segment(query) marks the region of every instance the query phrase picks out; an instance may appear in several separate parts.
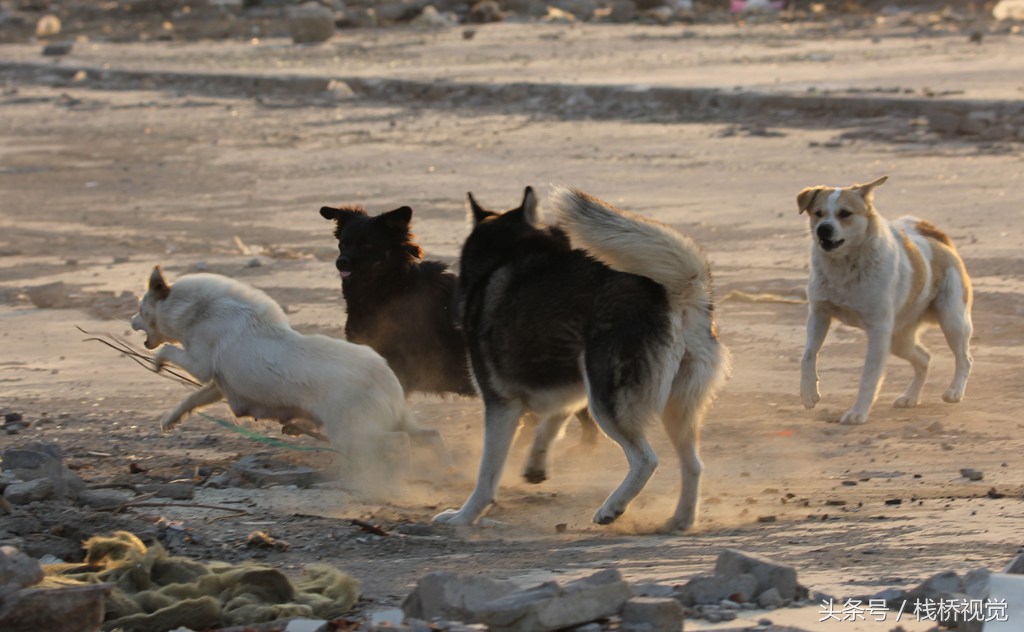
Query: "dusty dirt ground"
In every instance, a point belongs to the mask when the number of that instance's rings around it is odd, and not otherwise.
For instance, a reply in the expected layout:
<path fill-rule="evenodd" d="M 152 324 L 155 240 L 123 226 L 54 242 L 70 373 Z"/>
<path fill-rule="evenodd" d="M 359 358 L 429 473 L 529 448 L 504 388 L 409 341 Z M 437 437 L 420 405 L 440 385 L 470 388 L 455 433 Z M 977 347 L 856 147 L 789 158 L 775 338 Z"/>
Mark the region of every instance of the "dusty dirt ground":
<path fill-rule="evenodd" d="M 397 604 L 423 573 L 441 569 L 483 573 L 528 582 L 615 566 L 630 580 L 676 584 L 710 568 L 722 547 L 739 547 L 793 564 L 808 587 L 840 597 L 870 594 L 887 587 L 909 587 L 939 570 L 999 569 L 1023 546 L 1024 482 L 1020 376 L 1024 354 L 1024 191 L 1019 144 L 883 132 L 913 125 L 888 118 L 853 121 L 771 113 L 732 120 L 660 123 L 658 118 L 559 116 L 541 111 L 347 100 L 329 104 L 27 82 L 7 77 L 0 105 L 0 409 L 23 414 L 31 427 L 0 439 L 4 446 L 42 440 L 60 444 L 79 475 L 92 483 L 205 478 L 250 453 L 331 469 L 329 456 L 265 447 L 196 416 L 170 434 L 159 433 L 157 418 L 187 392 L 85 337 L 75 326 L 142 342 L 127 326 L 133 307 L 123 292 L 139 293 L 154 263 L 173 276 L 201 269 L 232 275 L 267 291 L 289 309 L 295 328 L 342 336 L 343 314 L 330 225 L 316 212 L 322 204 L 357 203 L 379 212 L 407 204 L 415 208 L 414 229 L 429 256 L 454 262 L 467 229 L 462 201 L 466 190 L 496 208 L 516 204 L 525 184 L 568 183 L 686 231 L 707 247 L 717 281 L 721 336 L 734 353 L 734 374 L 707 419 L 703 448 L 706 472 L 699 529 L 685 536 L 653 534 L 653 526 L 670 513 L 680 473 L 658 429 L 651 429 L 663 466 L 624 517 L 610 528 L 590 524 L 590 515 L 626 471 L 621 453 L 607 440 L 589 454 L 576 447 L 576 427 L 559 443 L 548 482 L 530 487 L 517 476 L 524 454 L 514 455 L 489 525 L 468 530 L 429 526 L 430 515 L 461 503 L 471 488 L 480 442 L 481 406 L 476 400 L 415 397 L 411 404 L 422 424 L 440 429 L 461 466 L 451 485 L 409 483 L 390 502 L 375 502 L 335 481 L 306 489 L 201 489 L 195 502 L 242 507 L 243 516 L 199 508 L 163 507 L 133 510 L 123 520 L 136 527 L 164 518 L 183 521 L 194 536 L 171 547 L 190 556 L 231 560 L 257 556 L 295 573 L 309 560 L 330 561 L 363 581 L 362 613 Z M 861 331 L 835 327 L 820 359 L 823 400 L 815 411 L 803 410 L 798 395 L 809 238 L 794 197 L 804 185 L 861 183 L 885 174 L 891 178 L 876 196 L 883 215 L 920 214 L 947 230 L 956 242 L 976 285 L 974 371 L 963 404 L 948 406 L 939 397 L 952 373 L 952 357 L 937 330 L 924 336 L 934 358 L 922 405 L 909 411 L 889 407 L 911 376 L 908 366 L 895 359 L 869 424 L 851 427 L 833 423 L 853 399 L 865 345 Z M 424 35 L 409 30 L 347 35 L 373 64 L 385 69 L 398 41 L 424 54 Z M 219 71 L 246 57 L 247 44 L 179 45 L 166 49 L 186 59 L 216 59 Z M 45 521 L 49 529 L 108 528 L 118 521 L 56 507 Z M 486 32 L 507 41 L 509 32 L 497 25 L 473 39 L 474 50 L 444 56 L 451 77 L 487 48 Z M 894 86 L 927 76 L 935 60 L 910 50 Z M 291 542 L 288 551 L 252 552 L 242 542 L 256 528 Z M 996 69 L 1022 38 L 1008 38 L 968 54 Z M 630 27 L 646 36 L 638 41 L 672 55 L 680 43 L 664 30 Z M 50 309 L 35 306 L 30 288 L 61 281 L 65 286 Z M 630 83 L 629 57 L 608 55 L 602 74 Z M 925 40 L 925 49 L 962 59 L 963 38 Z M 717 32 L 715 46 L 758 46 L 730 25 Z M 352 517 L 370 521 L 397 535 L 374 537 L 349 524 Z M 842 85 L 845 65 L 822 60 L 819 75 Z M 998 74 L 984 97 L 1022 89 Z M 973 483 L 959 475 L 964 466 L 981 469 L 985 479 Z M 130 54 L 132 67 L 146 68 L 145 46 Z M 791 624 L 816 630 L 816 611 Z M 307 52 L 274 42 L 282 58 Z M 836 48 L 852 56 L 858 48 L 840 37 Z M 935 85 L 957 85 L 949 72 L 935 78 Z M 774 57 L 762 62 L 785 70 L 786 58 Z M 208 412 L 231 419 L 225 406 Z M 714 67 L 704 84 L 719 83 Z M 700 68 L 686 68 L 700 85 Z M 148 472 L 130 475 L 132 462 Z"/>

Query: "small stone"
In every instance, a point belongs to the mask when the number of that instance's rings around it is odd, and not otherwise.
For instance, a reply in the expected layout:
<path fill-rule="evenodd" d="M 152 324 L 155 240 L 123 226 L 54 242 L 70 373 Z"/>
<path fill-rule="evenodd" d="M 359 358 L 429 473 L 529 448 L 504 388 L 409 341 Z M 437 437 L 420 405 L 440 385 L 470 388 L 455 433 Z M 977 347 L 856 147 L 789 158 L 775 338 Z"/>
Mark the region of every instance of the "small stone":
<path fill-rule="evenodd" d="M 972 481 L 981 481 L 984 477 L 983 472 L 979 470 L 972 468 L 960 468 L 960 475 L 965 478 Z"/>
<path fill-rule="evenodd" d="M 54 497 L 55 493 L 55 487 L 53 482 L 47 478 L 41 478 L 32 481 L 10 484 L 4 491 L 4 498 L 13 505 L 21 505 L 39 501 L 47 500 Z"/>
<path fill-rule="evenodd" d="M 91 490 L 87 489 L 79 493 L 78 500 L 81 505 L 98 509 L 112 509 L 120 506 L 131 499 L 134 496 L 129 492 L 110 489 L 95 489 Z"/>
<path fill-rule="evenodd" d="M 294 43 L 301 44 L 321 43 L 331 38 L 335 31 L 334 15 L 333 11 L 315 2 L 307 2 L 301 5 L 289 7 L 286 13 L 286 18 L 288 31 Z"/>
<path fill-rule="evenodd" d="M 11 546 L 1 546 L 0 551 L 0 602 L 2 602 L 5 595 L 40 582 L 44 576 L 43 570 L 39 562 Z"/>
<path fill-rule="evenodd" d="M 785 600 L 780 594 L 777 588 L 773 587 L 757 595 L 757 602 L 762 608 L 771 609 L 779 608 L 785 605 Z"/>
<path fill-rule="evenodd" d="M 719 556 L 716 562 L 715 574 L 724 577 L 734 577 L 746 575 L 752 576 L 756 581 L 755 590 L 748 594 L 748 599 L 773 587 L 777 589 L 779 594 L 783 600 L 790 601 L 799 597 L 802 589 L 797 582 L 795 569 L 764 557 L 732 549 L 726 549 Z"/>

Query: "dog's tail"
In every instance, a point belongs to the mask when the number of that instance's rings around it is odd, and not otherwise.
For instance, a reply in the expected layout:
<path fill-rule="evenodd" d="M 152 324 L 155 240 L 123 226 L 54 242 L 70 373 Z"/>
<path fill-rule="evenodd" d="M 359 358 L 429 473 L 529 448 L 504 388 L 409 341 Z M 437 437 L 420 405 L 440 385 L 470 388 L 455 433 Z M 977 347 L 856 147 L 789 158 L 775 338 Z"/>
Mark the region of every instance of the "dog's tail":
<path fill-rule="evenodd" d="M 671 304 L 676 309 L 697 305 L 710 306 L 712 285 L 709 266 L 702 250 L 692 239 L 662 224 L 616 208 L 576 189 L 556 186 L 551 195 L 551 205 L 558 220 L 569 234 L 573 243 L 613 269 L 647 277 L 665 287 Z"/>

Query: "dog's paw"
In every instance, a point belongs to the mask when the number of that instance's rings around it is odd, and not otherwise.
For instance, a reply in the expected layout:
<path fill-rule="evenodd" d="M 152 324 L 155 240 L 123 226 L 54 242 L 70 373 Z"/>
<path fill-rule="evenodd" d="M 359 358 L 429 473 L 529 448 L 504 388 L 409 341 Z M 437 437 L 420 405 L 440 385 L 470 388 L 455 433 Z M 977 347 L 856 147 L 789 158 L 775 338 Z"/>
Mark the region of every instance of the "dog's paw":
<path fill-rule="evenodd" d="M 821 396 L 817 386 L 816 380 L 813 384 L 806 384 L 801 387 L 801 397 L 803 405 L 808 410 L 813 409 L 820 400 Z"/>
<path fill-rule="evenodd" d="M 431 521 L 434 524 L 444 524 L 456 526 L 466 526 L 471 525 L 475 522 L 475 518 L 465 515 L 462 510 L 448 509 L 434 516 Z"/>
<path fill-rule="evenodd" d="M 958 403 L 962 400 L 964 393 L 964 389 L 957 389 L 952 387 L 943 392 L 942 398 L 945 402 L 950 403 Z"/>
<path fill-rule="evenodd" d="M 892 404 L 894 408 L 911 408 L 915 407 L 919 404 L 918 400 L 905 395 L 904 395 L 897 398 Z"/>
<path fill-rule="evenodd" d="M 594 514 L 593 522 L 600 525 L 606 525 L 610 524 L 619 518 L 625 510 L 622 508 L 615 508 L 603 506 Z"/>
<path fill-rule="evenodd" d="M 843 414 L 840 420 L 840 424 L 851 425 L 855 425 L 864 424 L 867 420 L 867 414 L 858 412 L 853 410 L 850 410 Z"/>
<path fill-rule="evenodd" d="M 181 422 L 181 418 L 175 416 L 169 415 L 162 418 L 160 422 L 160 427 L 163 432 L 168 432 L 170 431 Z"/>
<path fill-rule="evenodd" d="M 804 406 L 807 410 L 811 410 L 819 402 L 821 402 L 821 394 L 815 387 L 814 392 L 805 394 L 800 396 L 804 402 Z"/>
<path fill-rule="evenodd" d="M 695 524 L 695 520 L 693 517 L 685 518 L 679 518 L 673 517 L 664 522 L 659 531 L 668 534 L 675 533 L 684 533 L 692 530 Z"/>
<path fill-rule="evenodd" d="M 539 484 L 547 480 L 546 471 L 542 469 L 538 469 L 528 468 L 523 475 L 526 481 L 531 484 Z"/>

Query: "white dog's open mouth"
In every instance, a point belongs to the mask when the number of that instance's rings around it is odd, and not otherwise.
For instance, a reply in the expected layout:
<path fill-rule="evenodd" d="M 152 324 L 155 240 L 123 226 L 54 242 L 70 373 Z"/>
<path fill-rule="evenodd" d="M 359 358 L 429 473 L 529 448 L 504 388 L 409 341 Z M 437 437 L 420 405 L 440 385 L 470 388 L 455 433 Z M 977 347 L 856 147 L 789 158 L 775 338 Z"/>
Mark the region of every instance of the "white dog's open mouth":
<path fill-rule="evenodd" d="M 819 242 L 822 248 L 826 251 L 831 251 L 837 248 L 846 241 L 842 239 L 837 240 L 833 240 L 821 239 Z"/>

